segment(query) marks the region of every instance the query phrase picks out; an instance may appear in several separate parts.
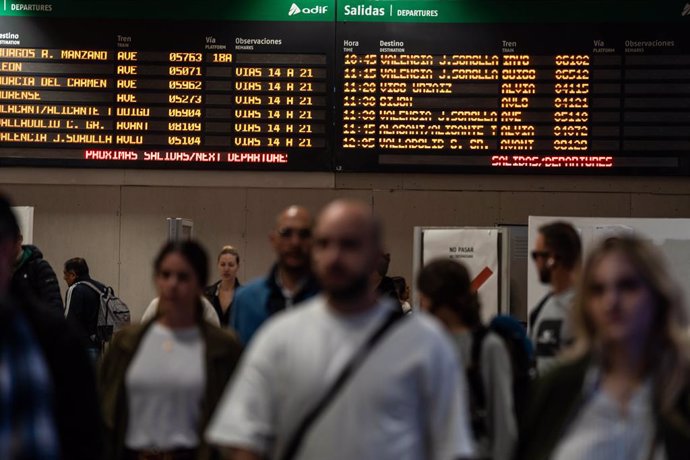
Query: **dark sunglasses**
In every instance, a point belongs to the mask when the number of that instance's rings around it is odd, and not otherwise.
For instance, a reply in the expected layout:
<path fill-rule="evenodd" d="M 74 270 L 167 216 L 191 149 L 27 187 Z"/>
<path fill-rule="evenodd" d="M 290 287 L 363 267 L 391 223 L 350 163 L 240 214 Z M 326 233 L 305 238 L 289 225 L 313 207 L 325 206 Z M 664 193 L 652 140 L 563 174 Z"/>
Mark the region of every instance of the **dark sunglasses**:
<path fill-rule="evenodd" d="M 301 239 L 307 239 L 311 237 L 312 233 L 311 229 L 283 228 L 278 230 L 278 235 L 283 238 L 290 238 L 295 234 Z"/>
<path fill-rule="evenodd" d="M 637 291 L 641 288 L 643 284 L 642 280 L 636 277 L 625 277 L 615 281 L 611 284 L 607 284 L 595 282 L 590 283 L 589 288 L 590 294 L 594 296 L 601 296 L 610 288 L 622 293 L 632 293 Z"/>
<path fill-rule="evenodd" d="M 177 272 L 164 270 L 159 272 L 159 276 L 165 279 L 168 279 L 172 277 L 176 277 L 179 281 L 184 282 L 188 282 L 191 278 L 191 274 L 187 272 Z"/>
<path fill-rule="evenodd" d="M 531 258 L 535 261 L 540 258 L 547 258 L 551 256 L 551 253 L 547 251 L 532 251 L 531 254 Z"/>

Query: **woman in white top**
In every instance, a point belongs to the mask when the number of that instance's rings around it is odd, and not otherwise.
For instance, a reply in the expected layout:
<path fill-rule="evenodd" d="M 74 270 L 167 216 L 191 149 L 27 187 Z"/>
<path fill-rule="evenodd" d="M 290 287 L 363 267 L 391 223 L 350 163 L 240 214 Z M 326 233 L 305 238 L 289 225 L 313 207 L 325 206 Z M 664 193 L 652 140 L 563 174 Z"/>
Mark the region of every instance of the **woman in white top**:
<path fill-rule="evenodd" d="M 167 243 L 154 261 L 154 276 L 160 304 L 157 317 L 145 324 L 133 326 L 117 334 L 103 359 L 100 370 L 102 405 L 107 438 L 107 458 L 114 460 L 155 459 L 178 460 L 204 460 L 212 458 L 212 452 L 201 436 L 230 376 L 239 358 L 240 346 L 232 335 L 204 321 L 200 298 L 208 277 L 208 258 L 202 247 L 193 241 Z"/>
<path fill-rule="evenodd" d="M 592 252 L 586 263 L 573 311 L 576 337 L 576 342 L 567 359 L 539 382 L 524 429 L 517 458 L 527 460 L 687 460 L 690 456 L 690 359 L 687 337 L 687 314 L 676 286 L 659 253 L 649 243 L 633 238 L 612 238 L 604 242 Z"/>
<path fill-rule="evenodd" d="M 512 458 L 517 435 L 513 395 L 513 374 L 510 355 L 507 346 L 499 335 L 485 329 L 480 320 L 480 306 L 476 292 L 471 291 L 471 279 L 465 266 L 453 260 L 439 259 L 426 265 L 419 274 L 417 283 L 420 294 L 420 307 L 438 318 L 452 336 L 456 345 L 460 362 L 467 372 L 470 394 L 470 406 L 473 429 L 481 459 L 508 460 Z M 473 363 L 474 346 L 481 347 L 476 350 L 477 362 Z"/>

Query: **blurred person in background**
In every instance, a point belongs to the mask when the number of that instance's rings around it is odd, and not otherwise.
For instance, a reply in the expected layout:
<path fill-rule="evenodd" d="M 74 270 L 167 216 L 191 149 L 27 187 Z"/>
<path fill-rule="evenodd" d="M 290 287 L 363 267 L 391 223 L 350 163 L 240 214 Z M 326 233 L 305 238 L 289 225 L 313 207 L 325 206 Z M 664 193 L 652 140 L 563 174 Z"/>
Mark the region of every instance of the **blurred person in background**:
<path fill-rule="evenodd" d="M 530 414 L 524 426 L 517 458 L 527 460 L 568 460 L 591 459 L 622 460 L 686 460 L 690 452 L 690 359 L 687 336 L 687 313 L 679 291 L 659 253 L 649 243 L 633 238 L 606 239 L 590 256 L 586 262 L 574 308 L 575 344 L 564 362 L 555 368 L 540 381 L 530 407 Z"/>
<path fill-rule="evenodd" d="M 550 291 L 532 310 L 529 316 L 530 337 L 535 348 L 538 372 L 543 373 L 551 366 L 562 349 L 572 343 L 573 337 L 572 325 L 570 320 L 575 291 L 575 286 L 581 263 L 581 242 L 577 230 L 570 224 L 563 222 L 553 222 L 539 228 L 534 249 L 531 254 L 541 282 L 550 286 Z"/>
<path fill-rule="evenodd" d="M 298 307 L 271 318 L 251 342 L 237 375 L 220 404 L 207 433 L 208 441 L 228 448 L 228 458 L 235 460 L 281 459 L 324 460 L 374 459 L 379 460 L 455 460 L 472 457 L 474 452 L 467 416 L 464 382 L 451 344 L 437 323 L 426 315 L 403 316 L 391 300 L 379 297 L 371 288 L 370 278 L 378 263 L 382 241 L 380 225 L 366 204 L 352 201 L 336 201 L 325 208 L 319 218 L 314 237 L 313 266 L 324 293 Z"/>
<path fill-rule="evenodd" d="M 232 246 L 224 246 L 217 257 L 217 265 L 220 276 L 220 280 L 205 289 L 204 294 L 207 300 L 211 303 L 219 318 L 220 324 L 224 327 L 228 327 L 230 320 L 230 314 L 236 291 L 240 287 L 240 283 L 237 277 L 240 261 L 240 257 L 238 251 Z"/>
<path fill-rule="evenodd" d="M 396 306 L 402 310 L 402 303 L 399 298 L 398 292 L 394 281 L 388 274 L 391 258 L 391 254 L 387 253 L 382 250 L 379 256 L 377 265 L 371 276 L 371 285 L 380 297 L 384 297 L 392 299 Z"/>
<path fill-rule="evenodd" d="M 396 292 L 398 296 L 398 300 L 401 305 L 402 311 L 406 314 L 411 312 L 412 308 L 409 302 L 410 298 L 410 291 L 409 286 L 407 282 L 404 277 L 400 276 L 392 277 L 392 279 L 395 286 Z"/>
<path fill-rule="evenodd" d="M 240 345 L 229 333 L 209 324 L 202 319 L 201 295 L 208 279 L 208 259 L 203 247 L 192 241 L 166 243 L 154 262 L 154 277 L 160 304 L 158 316 L 144 325 L 133 326 L 116 334 L 103 359 L 100 369 L 101 398 L 107 437 L 107 459 L 120 460 L 204 460 L 213 458 L 213 452 L 201 437 L 208 421 L 239 358 Z"/>
<path fill-rule="evenodd" d="M 274 229 L 270 233 L 269 238 L 277 259 L 267 276 L 259 278 L 239 288 L 236 292 L 230 317 L 230 325 L 237 332 L 242 343 L 247 345 L 255 333 L 268 318 L 276 313 L 287 309 L 316 295 L 321 290 L 311 271 L 310 260 L 313 220 L 308 210 L 299 206 L 290 206 L 277 216 Z"/>
<path fill-rule="evenodd" d="M 458 357 L 467 374 L 470 391 L 470 409 L 474 433 L 481 459 L 508 460 L 512 458 L 517 438 L 517 424 L 515 418 L 513 388 L 513 371 L 509 351 L 500 335 L 489 330 L 481 324 L 480 305 L 477 294 L 471 290 L 471 278 L 465 266 L 451 259 L 438 259 L 427 264 L 418 275 L 418 287 L 421 309 L 437 317 L 450 333 L 455 343 Z"/>
<path fill-rule="evenodd" d="M 43 258 L 43 254 L 38 247 L 31 245 L 23 245 L 23 237 L 20 232 L 15 241 L 15 258 L 11 283 L 11 289 L 21 295 L 34 297 L 39 304 L 47 308 L 55 314 L 64 315 L 64 308 L 58 279 L 51 265 Z"/>
<path fill-rule="evenodd" d="M 64 263 L 63 277 L 68 287 L 65 304 L 65 318 L 74 325 L 77 330 L 82 334 L 84 342 L 88 344 L 89 353 L 93 356 L 99 356 L 101 349 L 101 343 L 97 337 L 97 329 L 98 317 L 101 305 L 101 296 L 106 289 L 105 285 L 91 278 L 86 260 L 82 258 L 72 258 Z"/>
<path fill-rule="evenodd" d="M 0 196 L 0 460 L 99 460 L 102 454 L 102 434 L 100 429 L 98 405 L 93 369 L 83 345 L 61 315 L 45 314 L 45 307 L 35 303 L 35 298 L 24 291 L 10 292 L 13 267 L 16 260 L 16 243 L 19 238 L 19 228 L 8 201 Z"/>

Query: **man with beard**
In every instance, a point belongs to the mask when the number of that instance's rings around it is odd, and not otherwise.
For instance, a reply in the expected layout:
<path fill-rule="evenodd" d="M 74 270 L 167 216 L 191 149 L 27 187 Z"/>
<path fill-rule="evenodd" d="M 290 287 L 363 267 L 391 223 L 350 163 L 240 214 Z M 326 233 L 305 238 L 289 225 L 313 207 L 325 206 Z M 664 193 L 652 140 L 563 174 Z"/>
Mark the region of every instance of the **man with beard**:
<path fill-rule="evenodd" d="M 236 292 L 230 319 L 230 326 L 237 332 L 242 343 L 246 345 L 265 320 L 277 312 L 291 308 L 295 305 L 312 297 L 319 292 L 319 287 L 311 271 L 310 265 L 313 219 L 308 210 L 299 206 L 291 206 L 280 213 L 276 219 L 276 224 L 269 237 L 272 246 L 277 257 L 277 261 L 268 274 L 241 287 Z"/>
<path fill-rule="evenodd" d="M 382 245 L 381 227 L 366 204 L 352 201 L 336 201 L 325 208 L 317 223 L 312 254 L 314 270 L 324 292 L 299 308 L 273 318 L 260 330 L 250 346 L 233 383 L 227 390 L 207 433 L 210 442 L 225 447 L 228 460 L 282 459 L 323 460 L 373 459 L 378 460 L 455 460 L 472 457 L 474 451 L 467 419 L 466 385 L 451 344 L 437 323 L 425 314 L 403 316 L 390 300 L 381 298 L 370 287 L 370 275 L 376 268 Z"/>
<path fill-rule="evenodd" d="M 570 313 L 575 293 L 574 287 L 581 263 L 581 242 L 578 233 L 570 224 L 563 222 L 556 222 L 540 227 L 535 243 L 535 247 L 531 254 L 542 284 L 550 284 L 551 290 L 532 310 L 529 319 L 531 338 L 535 346 L 538 370 L 541 374 L 552 365 L 557 355 L 563 347 L 569 345 L 572 340 L 572 326 L 570 322 Z"/>

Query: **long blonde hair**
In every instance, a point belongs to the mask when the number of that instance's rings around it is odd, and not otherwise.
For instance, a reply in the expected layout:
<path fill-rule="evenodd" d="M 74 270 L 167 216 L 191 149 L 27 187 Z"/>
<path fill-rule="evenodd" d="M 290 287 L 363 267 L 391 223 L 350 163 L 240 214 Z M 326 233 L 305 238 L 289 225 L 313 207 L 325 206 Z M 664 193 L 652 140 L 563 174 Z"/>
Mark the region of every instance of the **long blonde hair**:
<path fill-rule="evenodd" d="M 644 358 L 649 361 L 655 380 L 655 399 L 662 414 L 672 411 L 681 392 L 690 385 L 690 345 L 688 341 L 688 319 L 680 288 L 673 280 L 661 255 L 651 244 L 637 238 L 626 237 L 606 239 L 589 256 L 583 270 L 573 312 L 576 342 L 570 354 L 574 357 L 600 353 L 596 329 L 588 313 L 593 273 L 604 258 L 613 253 L 621 254 L 631 263 L 645 284 L 650 289 L 655 300 L 655 312 L 649 340 Z"/>

